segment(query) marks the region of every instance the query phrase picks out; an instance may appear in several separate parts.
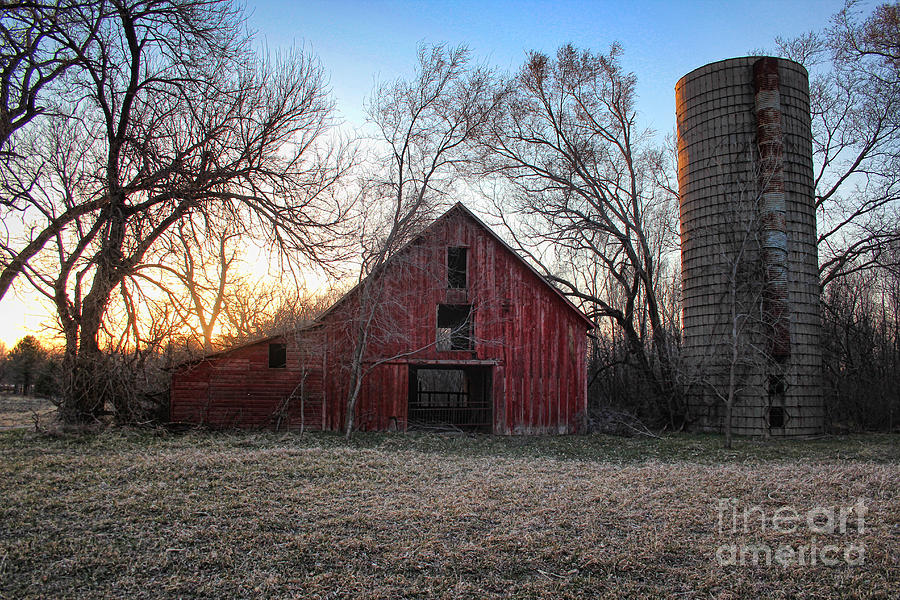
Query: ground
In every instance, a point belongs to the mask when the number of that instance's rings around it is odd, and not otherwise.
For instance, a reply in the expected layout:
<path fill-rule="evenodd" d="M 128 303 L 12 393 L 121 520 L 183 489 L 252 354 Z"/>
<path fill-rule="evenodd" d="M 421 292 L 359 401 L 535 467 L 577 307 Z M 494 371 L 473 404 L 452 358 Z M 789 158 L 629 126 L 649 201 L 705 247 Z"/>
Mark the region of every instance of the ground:
<path fill-rule="evenodd" d="M 900 447 L 895 436 L 856 436 L 799 442 L 738 441 L 736 449 L 725 452 L 716 436 L 674 436 L 661 439 L 578 436 L 537 438 L 383 434 L 358 435 L 350 444 L 334 434 L 217 433 L 114 430 L 91 436 L 52 438 L 26 430 L 0 432 L 0 597 L 404 598 L 581 597 L 776 598 L 895 598 L 900 594 Z M 718 500 L 736 498 L 739 510 L 757 504 L 770 518 L 779 508 L 793 507 L 803 516 L 816 507 L 847 507 L 861 499 L 867 509 L 863 526 L 852 515 L 844 532 L 813 533 L 804 521 L 795 533 L 775 532 L 752 518 L 746 534 L 718 528 Z M 720 547 L 747 543 L 780 547 L 865 545 L 864 564 L 808 565 L 718 565 L 715 558 Z"/>
<path fill-rule="evenodd" d="M 55 407 L 49 399 L 9 395 L 0 395 L 0 430 L 30 426 L 34 426 L 36 419 L 42 419 L 55 411 Z"/>

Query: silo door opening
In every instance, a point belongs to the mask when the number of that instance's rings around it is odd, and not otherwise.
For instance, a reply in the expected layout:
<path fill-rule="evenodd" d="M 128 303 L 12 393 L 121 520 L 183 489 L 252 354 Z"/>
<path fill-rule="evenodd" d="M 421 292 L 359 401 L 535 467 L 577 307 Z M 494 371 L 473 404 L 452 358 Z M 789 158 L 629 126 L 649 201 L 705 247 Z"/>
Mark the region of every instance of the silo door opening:
<path fill-rule="evenodd" d="M 410 366 L 407 426 L 407 430 L 454 430 L 490 433 L 492 429 L 491 371 L 489 367 L 462 366 L 458 367 L 432 367 Z"/>

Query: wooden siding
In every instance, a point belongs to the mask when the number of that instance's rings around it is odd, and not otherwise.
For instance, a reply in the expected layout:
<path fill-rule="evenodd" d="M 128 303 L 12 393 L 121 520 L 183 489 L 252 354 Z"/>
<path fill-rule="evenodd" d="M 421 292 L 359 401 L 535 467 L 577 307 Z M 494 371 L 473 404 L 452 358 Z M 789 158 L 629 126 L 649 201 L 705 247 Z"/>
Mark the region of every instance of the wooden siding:
<path fill-rule="evenodd" d="M 365 376 L 357 408 L 356 422 L 361 430 L 406 430 L 410 365 L 477 365 L 490 368 L 494 433 L 505 434 L 571 433 L 577 430 L 586 407 L 586 332 L 590 322 L 459 204 L 390 260 L 367 288 L 377 297 L 363 307 L 376 307 L 365 359 Z M 290 393 L 300 365 L 296 347 L 288 346 L 288 368 L 277 374 L 268 369 L 266 343 L 235 350 L 178 372 L 173 382 L 173 419 L 226 425 L 263 426 L 280 399 Z M 334 431 L 344 427 L 355 319 L 359 318 L 362 290 L 357 288 L 323 315 L 316 329 L 322 351 L 304 359 L 304 364 L 321 364 L 319 403 L 315 403 L 320 427 Z M 440 303 L 473 305 L 473 343 L 471 350 L 442 351 L 437 348 L 437 308 Z M 447 289 L 447 247 L 467 247 L 467 289 Z M 221 383 L 209 384 L 209 372 L 220 362 Z M 314 418 L 307 414 L 307 426 L 314 426 Z"/>
<path fill-rule="evenodd" d="M 170 417 L 173 422 L 186 422 L 226 428 L 269 428 L 279 426 L 287 428 L 300 428 L 301 380 L 304 399 L 303 413 L 306 428 L 321 429 L 323 416 L 323 371 L 320 358 L 304 351 L 295 336 L 284 336 L 245 346 L 202 360 L 181 366 L 173 375 L 171 390 Z M 287 364 L 285 368 L 268 368 L 268 349 L 270 343 L 285 343 L 287 347 Z"/>
<path fill-rule="evenodd" d="M 358 420 L 361 429 L 405 429 L 408 380 L 407 364 L 482 364 L 491 366 L 495 434 L 567 433 L 575 431 L 586 406 L 586 321 L 518 257 L 464 211 L 452 211 L 396 256 L 371 286 L 380 296 L 369 305 L 377 307 L 372 335 L 366 358 L 367 366 L 394 356 L 394 364 L 378 366 L 367 376 L 358 405 Z M 325 315 L 329 353 L 326 362 L 326 398 L 346 398 L 347 392 L 349 354 L 353 346 L 350 331 L 360 308 L 353 296 Z M 474 309 L 473 330 L 474 344 L 471 350 L 440 351 L 437 347 L 437 305 L 470 303 Z M 468 247 L 468 288 L 464 291 L 447 288 L 447 247 Z M 328 402 L 326 422 L 330 428 L 338 428 L 345 418 L 343 402 Z"/>

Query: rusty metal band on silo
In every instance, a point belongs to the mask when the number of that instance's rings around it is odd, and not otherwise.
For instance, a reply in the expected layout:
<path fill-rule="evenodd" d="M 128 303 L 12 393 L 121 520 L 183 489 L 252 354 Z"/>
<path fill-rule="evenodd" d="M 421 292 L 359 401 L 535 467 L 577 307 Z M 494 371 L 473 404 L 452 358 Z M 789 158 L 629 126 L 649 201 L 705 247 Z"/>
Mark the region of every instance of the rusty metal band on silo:
<path fill-rule="evenodd" d="M 769 340 L 769 352 L 773 359 L 786 359 L 791 353 L 790 326 L 790 309 L 788 295 L 788 240 L 786 228 L 786 205 L 784 179 L 784 145 L 777 59 L 767 57 L 759 60 L 753 64 L 753 77 L 755 93 L 755 114 L 757 122 L 757 141 L 759 153 L 759 212 L 762 254 L 765 277 L 763 296 L 763 307 L 765 319 L 770 327 Z"/>

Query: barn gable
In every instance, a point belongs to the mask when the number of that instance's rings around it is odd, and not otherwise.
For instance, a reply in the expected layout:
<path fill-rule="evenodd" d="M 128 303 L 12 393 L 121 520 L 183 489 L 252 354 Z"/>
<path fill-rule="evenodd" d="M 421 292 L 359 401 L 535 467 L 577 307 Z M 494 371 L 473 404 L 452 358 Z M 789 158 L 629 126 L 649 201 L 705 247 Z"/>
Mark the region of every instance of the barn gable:
<path fill-rule="evenodd" d="M 558 299 L 560 303 L 578 317 L 584 321 L 588 328 L 594 327 L 592 321 L 580 310 L 557 288 L 550 283 L 527 261 L 494 231 L 462 203 L 458 202 L 411 241 L 404 245 L 387 260 L 381 270 L 388 270 L 399 261 L 403 260 L 417 245 L 439 233 L 446 226 L 448 221 L 458 218 L 470 221 L 473 226 L 477 227 L 496 243 L 496 250 L 506 253 L 534 276 L 534 281 L 545 289 Z M 361 284 L 357 284 L 316 319 L 320 321 L 327 319 L 332 312 L 353 298 L 359 291 Z"/>

